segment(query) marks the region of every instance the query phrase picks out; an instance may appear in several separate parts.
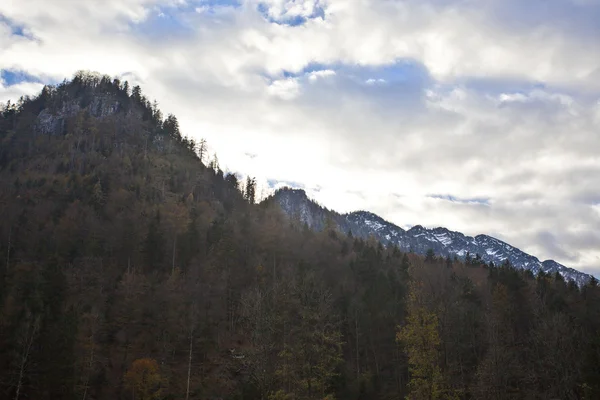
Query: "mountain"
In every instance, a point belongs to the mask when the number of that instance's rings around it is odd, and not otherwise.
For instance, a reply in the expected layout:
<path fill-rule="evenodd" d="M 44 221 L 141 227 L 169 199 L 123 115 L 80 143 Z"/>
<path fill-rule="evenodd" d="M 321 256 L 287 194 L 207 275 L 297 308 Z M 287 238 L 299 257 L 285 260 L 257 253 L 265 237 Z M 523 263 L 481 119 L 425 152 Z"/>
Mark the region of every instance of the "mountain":
<path fill-rule="evenodd" d="M 424 255 L 430 248 L 436 255 L 458 257 L 465 260 L 468 256 L 488 264 L 500 265 L 508 261 L 515 268 L 528 270 L 537 275 L 541 271 L 554 274 L 558 272 L 567 280 L 573 280 L 580 286 L 589 281 L 591 276 L 551 260 L 541 261 L 536 257 L 493 237 L 482 234 L 473 237 L 441 227 L 430 229 L 418 225 L 406 230 L 368 211 L 359 211 L 343 214 L 324 208 L 308 198 L 304 190 L 285 188 L 276 191 L 273 198 L 288 216 L 298 218 L 312 229 L 323 230 L 328 220 L 333 221 L 342 232 L 365 238 L 372 236 L 386 246 L 396 246 L 401 250 Z"/>
<path fill-rule="evenodd" d="M 476 253 L 563 274 L 564 267 L 552 261 L 542 262 L 486 235 L 473 238 L 441 228 L 431 230 L 418 226 L 406 231 L 367 211 L 344 214 L 322 208 L 299 190 L 281 190 L 271 200 L 255 205 L 253 179 L 247 179 L 243 191 L 236 175 L 223 173 L 215 158 L 208 164 L 194 142 L 181 134 L 175 115 L 164 116 L 135 86 L 95 74 L 78 73 L 72 80 L 44 88 L 39 95 L 0 107 L 0 375 L 0 398 L 21 399 L 223 399 L 329 399 L 486 398 L 498 393 L 498 382 L 516 398 L 539 399 L 600 398 L 600 287 L 595 279 L 580 287 L 557 274 L 535 278 L 525 270 L 485 267 L 478 261 L 467 265 L 459 260 L 447 269 L 442 261 L 417 255 L 431 248 L 440 254 Z M 360 237 L 374 236 L 387 245 L 339 234 L 322 234 L 336 228 Z M 313 227 L 314 231 L 292 222 L 281 210 Z"/>

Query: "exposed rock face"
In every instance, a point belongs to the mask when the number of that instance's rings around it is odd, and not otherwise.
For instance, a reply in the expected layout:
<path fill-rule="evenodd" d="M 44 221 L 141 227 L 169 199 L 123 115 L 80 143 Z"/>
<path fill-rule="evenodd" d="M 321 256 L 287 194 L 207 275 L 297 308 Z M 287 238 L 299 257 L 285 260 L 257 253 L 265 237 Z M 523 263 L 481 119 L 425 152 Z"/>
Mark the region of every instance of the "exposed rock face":
<path fill-rule="evenodd" d="M 88 104 L 82 104 L 81 99 L 71 100 L 64 100 L 59 108 L 54 110 L 47 108 L 43 109 L 38 116 L 36 123 L 36 131 L 40 134 L 59 134 L 63 131 L 65 119 L 71 117 L 84 110 L 88 111 L 91 116 L 97 118 L 104 118 L 117 113 L 120 111 L 121 104 L 114 96 L 106 95 L 95 95 Z"/>

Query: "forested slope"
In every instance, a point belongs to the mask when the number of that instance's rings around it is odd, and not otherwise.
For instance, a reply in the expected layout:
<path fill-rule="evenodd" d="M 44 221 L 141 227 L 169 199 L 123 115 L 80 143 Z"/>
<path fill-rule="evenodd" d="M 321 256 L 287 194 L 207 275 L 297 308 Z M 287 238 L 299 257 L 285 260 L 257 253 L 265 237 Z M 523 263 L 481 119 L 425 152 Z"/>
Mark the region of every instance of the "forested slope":
<path fill-rule="evenodd" d="M 594 280 L 582 288 L 564 282 L 560 276 L 535 276 L 508 268 L 487 268 L 404 253 L 371 240 L 357 239 L 329 228 L 317 233 L 283 215 L 275 201 L 254 204 L 252 180 L 241 186 L 234 175 L 224 175 L 215 159 L 206 161 L 205 147 L 181 136 L 175 116 L 164 117 L 143 95 L 139 87 L 129 88 L 127 83 L 80 72 L 71 81 L 45 88 L 39 96 L 3 107 L 0 124 L 0 398 L 19 399 L 402 399 L 483 398 L 490 399 L 598 398 L 600 394 L 600 290 Z"/>

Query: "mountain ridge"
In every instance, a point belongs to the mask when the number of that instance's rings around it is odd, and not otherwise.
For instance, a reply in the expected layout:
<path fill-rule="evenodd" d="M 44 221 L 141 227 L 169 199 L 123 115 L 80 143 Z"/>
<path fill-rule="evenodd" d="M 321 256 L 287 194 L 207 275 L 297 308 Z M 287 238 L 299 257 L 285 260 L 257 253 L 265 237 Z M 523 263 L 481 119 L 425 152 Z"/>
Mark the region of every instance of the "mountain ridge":
<path fill-rule="evenodd" d="M 471 257 L 481 263 L 500 265 L 507 262 L 515 268 L 528 270 L 535 274 L 541 273 L 558 273 L 566 280 L 574 280 L 580 287 L 592 279 L 590 275 L 565 266 L 553 260 L 541 260 L 501 240 L 485 234 L 469 236 L 457 231 L 452 231 L 444 227 L 426 228 L 421 225 L 416 225 L 407 230 L 400 227 L 369 211 L 361 210 L 342 214 L 322 207 L 309 197 L 304 190 L 285 187 L 277 190 L 272 197 L 280 206 L 284 213 L 299 220 L 315 230 L 323 230 L 328 221 L 333 221 L 340 231 L 364 238 L 373 237 L 386 246 L 397 246 L 400 250 L 422 254 L 431 249 L 437 255 L 455 257 L 466 259 Z"/>

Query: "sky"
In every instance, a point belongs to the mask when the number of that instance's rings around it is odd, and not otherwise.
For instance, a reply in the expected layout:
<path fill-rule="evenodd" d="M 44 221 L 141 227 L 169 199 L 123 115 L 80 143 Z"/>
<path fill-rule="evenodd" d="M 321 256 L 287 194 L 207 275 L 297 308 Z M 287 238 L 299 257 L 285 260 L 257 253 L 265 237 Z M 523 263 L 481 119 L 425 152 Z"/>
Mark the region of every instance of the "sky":
<path fill-rule="evenodd" d="M 185 0 L 1 0 L 0 5 L 0 102 L 39 92 L 44 84 L 55 84 L 81 70 L 96 71 L 140 84 L 146 97 L 157 100 L 164 113 L 176 113 L 184 134 L 196 139 L 205 138 L 225 169 L 258 177 L 263 193 L 286 184 L 301 188 L 322 205 L 338 211 L 369 210 L 404 228 L 419 224 L 429 227 L 443 226 L 472 235 L 486 232 L 544 260 L 548 258 L 600 277 L 600 22 L 600 0 Z"/>

